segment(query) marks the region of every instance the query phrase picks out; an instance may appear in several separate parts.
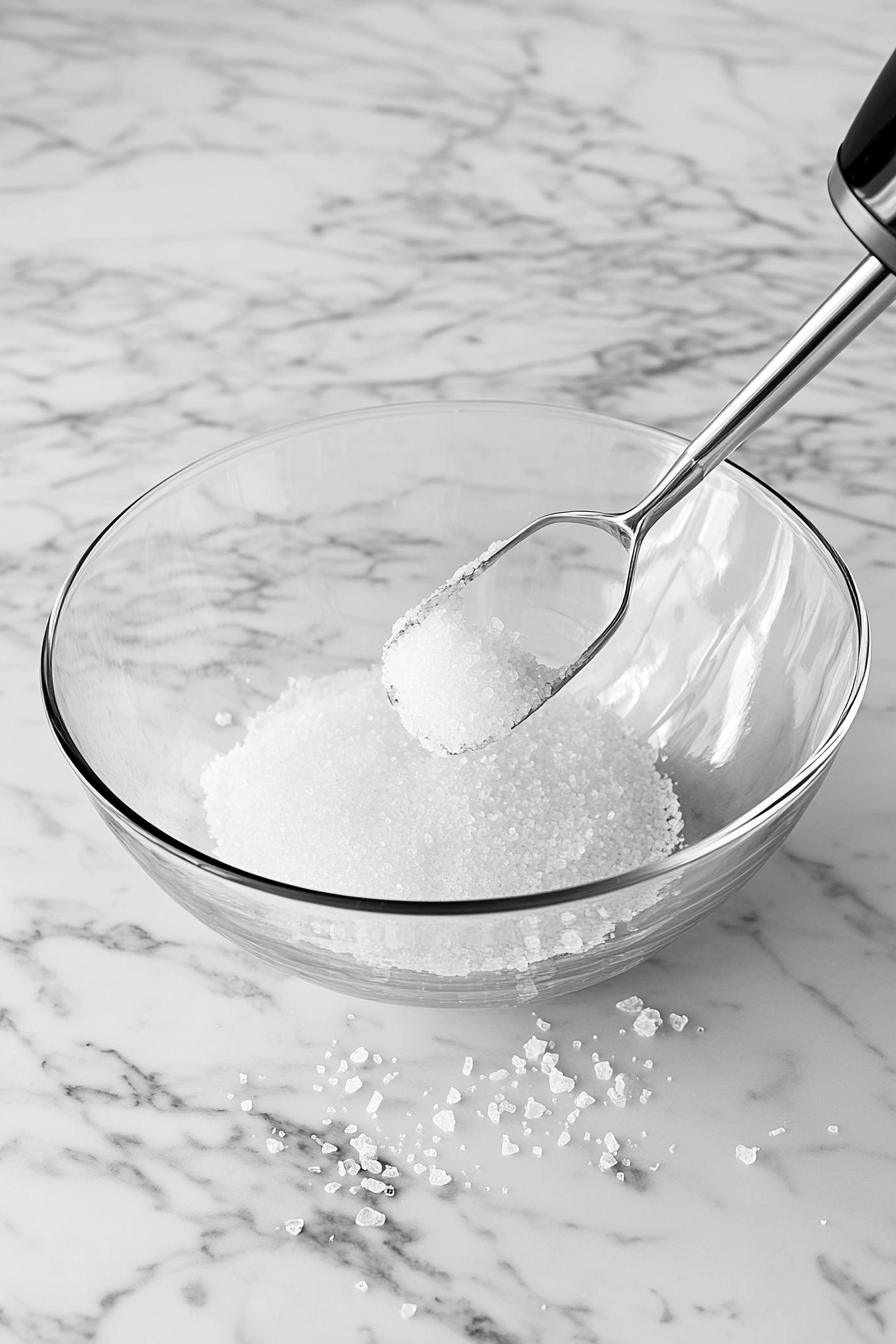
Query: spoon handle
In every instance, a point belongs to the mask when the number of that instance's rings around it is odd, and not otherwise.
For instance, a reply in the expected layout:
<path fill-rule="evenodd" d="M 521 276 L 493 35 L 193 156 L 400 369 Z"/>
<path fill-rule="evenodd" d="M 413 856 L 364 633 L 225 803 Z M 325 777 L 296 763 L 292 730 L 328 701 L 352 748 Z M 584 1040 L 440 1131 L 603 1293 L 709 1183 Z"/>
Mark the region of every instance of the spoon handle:
<path fill-rule="evenodd" d="M 869 255 L 857 266 L 781 348 L 690 443 L 659 483 L 627 517 L 630 524 L 646 530 L 786 403 L 896 298 L 896 276 L 875 257 Z"/>
<path fill-rule="evenodd" d="M 771 359 L 701 431 L 648 496 L 625 516 L 627 524 L 644 530 L 684 496 L 810 380 L 896 298 L 896 140 L 896 53 L 892 55 L 864 100 L 838 152 L 828 183 L 832 202 L 849 228 L 864 244 L 869 254 Z"/>

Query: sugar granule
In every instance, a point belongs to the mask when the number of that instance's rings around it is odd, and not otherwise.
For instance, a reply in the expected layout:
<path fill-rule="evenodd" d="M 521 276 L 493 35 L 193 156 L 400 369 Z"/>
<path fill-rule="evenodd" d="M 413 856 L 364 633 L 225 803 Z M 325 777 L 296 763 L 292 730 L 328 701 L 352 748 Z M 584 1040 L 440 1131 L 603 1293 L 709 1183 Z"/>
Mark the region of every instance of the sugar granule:
<path fill-rule="evenodd" d="M 735 1155 L 738 1160 L 746 1165 L 751 1165 L 756 1161 L 756 1157 L 759 1150 L 757 1146 L 751 1147 L 741 1144 L 737 1144 L 735 1151 Z"/>
<path fill-rule="evenodd" d="M 400 1307 L 400 1311 L 399 1313 L 402 1319 L 410 1319 L 417 1313 L 417 1305 L 409 1303 L 405 1303 Z"/>
<path fill-rule="evenodd" d="M 631 996 L 616 1003 L 616 1007 L 623 1012 L 634 1014 L 640 1012 L 644 1008 L 643 1000 L 636 996 Z"/>
<path fill-rule="evenodd" d="M 633 1028 L 636 1033 L 644 1037 L 652 1037 L 662 1024 L 662 1017 L 657 1010 L 650 1008 L 645 1008 L 636 1018 L 633 1024 Z"/>
<path fill-rule="evenodd" d="M 669 855 L 682 833 L 680 811 L 670 782 L 655 771 L 653 749 L 631 735 L 614 712 L 601 706 L 592 690 L 567 691 L 498 747 L 469 757 L 439 759 L 428 754 L 403 732 L 372 672 L 350 670 L 315 679 L 296 678 L 275 704 L 249 721 L 244 741 L 206 766 L 202 776 L 207 818 L 218 856 L 236 866 L 305 887 L 371 897 L 438 900 L 516 895 L 590 883 Z M 532 962 L 553 954 L 562 934 L 555 943 L 526 953 Z M 606 937 L 606 923 L 596 911 L 588 917 Z M 520 953 L 515 945 L 512 957 L 496 963 L 517 965 Z M 579 923 L 585 947 L 594 935 Z M 635 914 L 627 897 L 626 918 Z"/>
<path fill-rule="evenodd" d="M 360 1227 L 378 1227 L 383 1225 L 386 1220 L 386 1215 L 379 1211 L 368 1206 L 364 1206 L 359 1209 L 354 1222 Z"/>
<path fill-rule="evenodd" d="M 354 1285 L 355 1289 L 362 1293 L 366 1293 L 368 1290 L 368 1283 L 364 1280 L 358 1280 Z"/>
<path fill-rule="evenodd" d="M 304 1227 L 304 1220 L 300 1218 L 287 1220 L 284 1225 L 287 1232 L 293 1236 L 298 1236 L 302 1231 Z"/>
<path fill-rule="evenodd" d="M 673 1030 L 679 1032 L 683 1031 L 689 1020 L 688 1015 L 673 1013 L 669 1013 L 669 1020 Z"/>

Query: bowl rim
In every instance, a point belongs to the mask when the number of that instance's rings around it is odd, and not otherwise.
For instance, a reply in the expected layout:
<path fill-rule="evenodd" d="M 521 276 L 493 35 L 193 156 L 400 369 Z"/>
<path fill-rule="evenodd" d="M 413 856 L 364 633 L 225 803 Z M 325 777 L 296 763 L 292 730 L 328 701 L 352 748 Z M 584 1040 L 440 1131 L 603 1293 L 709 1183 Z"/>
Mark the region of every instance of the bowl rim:
<path fill-rule="evenodd" d="M 743 838 L 811 784 L 829 766 L 860 706 L 870 672 L 870 635 L 866 609 L 846 563 L 815 525 L 784 495 L 736 462 L 727 461 L 715 470 L 742 475 L 802 525 L 841 575 L 852 605 L 858 636 L 856 663 L 849 692 L 839 715 L 827 737 L 799 770 L 742 816 L 692 845 L 685 845 L 667 857 L 599 881 L 534 893 L 450 901 L 408 900 L 331 893 L 282 882 L 234 866 L 178 840 L 136 812 L 110 789 L 87 761 L 68 730 L 55 692 L 53 655 L 56 634 L 68 596 L 83 568 L 112 531 L 170 484 L 202 473 L 205 469 L 298 434 L 359 420 L 414 414 L 493 410 L 549 412 L 560 417 L 591 421 L 619 429 L 636 430 L 680 451 L 688 441 L 668 430 L 575 406 L 504 399 L 454 399 L 442 401 L 400 402 L 336 412 L 278 427 L 211 451 L 159 480 L 117 513 L 94 538 L 71 569 L 54 602 L 41 642 L 40 679 L 44 708 L 51 728 L 67 760 L 95 802 L 119 815 L 147 841 L 202 872 L 273 897 L 349 911 L 412 917 L 503 914 L 612 896 L 646 882 L 667 877 Z"/>

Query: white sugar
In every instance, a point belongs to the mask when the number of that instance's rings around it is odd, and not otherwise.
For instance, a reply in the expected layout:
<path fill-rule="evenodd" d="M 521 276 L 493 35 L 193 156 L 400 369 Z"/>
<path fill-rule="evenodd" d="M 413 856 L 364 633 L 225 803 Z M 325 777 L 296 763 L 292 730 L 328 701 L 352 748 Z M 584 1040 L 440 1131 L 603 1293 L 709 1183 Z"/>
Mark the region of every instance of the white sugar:
<path fill-rule="evenodd" d="M 507 630 L 499 619 L 493 616 L 485 626 L 474 625 L 462 614 L 460 593 L 451 593 L 432 609 L 419 614 L 411 612 L 396 624 L 383 652 L 382 677 L 387 693 L 405 729 L 428 750 L 440 755 L 473 751 L 503 738 L 549 698 L 562 669 L 546 667 L 520 645 L 518 633 Z"/>
<path fill-rule="evenodd" d="M 423 750 L 403 729 L 389 706 L 375 669 L 294 680 L 276 703 L 250 721 L 244 741 L 206 767 L 202 776 L 208 822 L 220 857 L 235 866 L 295 885 L 366 897 L 441 900 L 514 895 L 590 883 L 669 855 L 681 833 L 680 810 L 670 783 L 655 771 L 653 749 L 632 737 L 616 714 L 602 706 L 590 691 L 567 691 L 498 746 L 470 756 L 439 758 Z"/>

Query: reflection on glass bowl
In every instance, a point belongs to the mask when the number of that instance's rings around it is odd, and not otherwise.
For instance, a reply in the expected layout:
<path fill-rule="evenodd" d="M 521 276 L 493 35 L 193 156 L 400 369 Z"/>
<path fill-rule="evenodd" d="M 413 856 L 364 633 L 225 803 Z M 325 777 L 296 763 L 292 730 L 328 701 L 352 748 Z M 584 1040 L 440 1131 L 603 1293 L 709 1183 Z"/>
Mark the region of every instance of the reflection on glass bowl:
<path fill-rule="evenodd" d="M 386 407 L 332 416 L 268 434 L 207 457 L 151 489 L 105 529 L 74 568 L 51 613 L 42 653 L 43 696 L 54 732 L 104 821 L 160 886 L 208 925 L 278 967 L 339 991 L 397 1003 L 465 1006 L 511 1004 L 569 993 L 631 968 L 702 918 L 751 876 L 785 838 L 825 776 L 859 705 L 868 674 L 868 628 L 860 598 L 842 561 L 813 527 L 770 489 L 734 465 L 724 466 L 657 525 L 645 544 L 631 610 L 621 630 L 584 675 L 635 732 L 652 743 L 682 802 L 686 843 L 666 860 L 588 886 L 526 895 L 414 902 L 300 888 L 228 866 L 215 857 L 204 817 L 200 775 L 209 760 L 241 739 L 246 719 L 275 700 L 291 678 L 375 664 L 394 620 L 464 563 L 538 513 L 569 508 L 621 509 L 641 497 L 680 451 L 680 440 L 660 431 L 573 409 L 498 402 L 450 402 Z M 587 583 L 571 570 L 575 600 L 587 602 Z"/>

